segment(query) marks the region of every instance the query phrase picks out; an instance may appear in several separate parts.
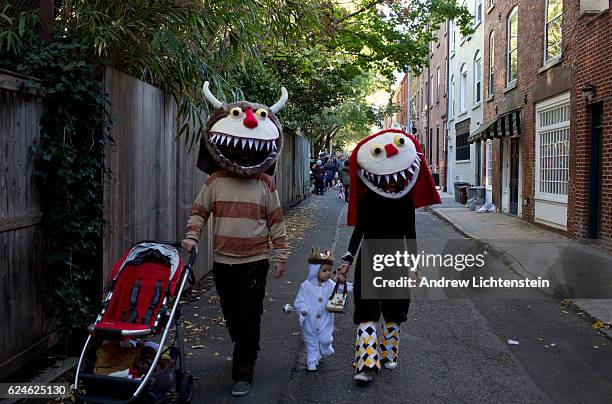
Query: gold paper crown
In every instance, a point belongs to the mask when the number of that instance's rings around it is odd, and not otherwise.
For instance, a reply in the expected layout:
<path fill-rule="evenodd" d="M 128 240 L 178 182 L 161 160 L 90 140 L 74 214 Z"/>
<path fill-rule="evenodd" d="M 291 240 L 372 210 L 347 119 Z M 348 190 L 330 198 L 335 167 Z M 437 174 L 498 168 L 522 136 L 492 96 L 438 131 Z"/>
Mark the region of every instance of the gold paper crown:
<path fill-rule="evenodd" d="M 333 265 L 334 261 L 334 259 L 332 255 L 330 250 L 325 251 L 325 253 L 321 253 L 318 248 L 316 251 L 313 247 L 311 254 L 308 259 L 308 263 L 313 264 L 329 264 Z"/>

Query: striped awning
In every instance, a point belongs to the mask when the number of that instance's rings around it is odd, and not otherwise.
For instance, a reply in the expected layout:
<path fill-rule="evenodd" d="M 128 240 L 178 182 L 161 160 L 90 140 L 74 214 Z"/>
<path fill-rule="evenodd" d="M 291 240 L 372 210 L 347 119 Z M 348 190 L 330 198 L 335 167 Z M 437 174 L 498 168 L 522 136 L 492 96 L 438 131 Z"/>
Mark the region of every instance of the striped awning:
<path fill-rule="evenodd" d="M 521 109 L 515 110 L 500 116 L 493 120 L 480 126 L 476 131 L 468 137 L 468 143 L 472 143 L 480 141 L 485 141 L 491 139 L 507 137 L 519 137 L 521 134 Z"/>

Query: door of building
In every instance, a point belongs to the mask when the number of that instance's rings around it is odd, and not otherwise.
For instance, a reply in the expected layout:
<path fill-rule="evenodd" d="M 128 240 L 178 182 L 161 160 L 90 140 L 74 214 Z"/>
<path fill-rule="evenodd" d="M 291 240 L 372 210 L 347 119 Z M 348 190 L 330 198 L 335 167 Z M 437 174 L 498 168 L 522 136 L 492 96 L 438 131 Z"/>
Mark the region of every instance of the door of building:
<path fill-rule="evenodd" d="M 591 130 L 590 153 L 589 188 L 588 239 L 598 239 L 601 235 L 601 190 L 602 148 L 602 135 L 603 131 L 602 118 L 603 107 L 602 103 L 596 103 L 591 108 Z"/>
<path fill-rule="evenodd" d="M 510 214 L 518 215 L 519 184 L 519 155 L 520 151 L 518 138 L 511 139 L 510 152 Z"/>

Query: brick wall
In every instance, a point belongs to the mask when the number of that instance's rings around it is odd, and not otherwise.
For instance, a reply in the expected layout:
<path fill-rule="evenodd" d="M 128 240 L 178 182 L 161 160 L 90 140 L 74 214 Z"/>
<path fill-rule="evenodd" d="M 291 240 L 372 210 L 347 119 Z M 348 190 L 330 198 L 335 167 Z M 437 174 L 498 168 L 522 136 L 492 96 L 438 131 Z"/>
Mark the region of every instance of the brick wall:
<path fill-rule="evenodd" d="M 447 116 L 447 64 L 448 50 L 447 41 L 448 33 L 447 24 L 443 23 L 438 31 L 438 35 L 439 41 L 431 45 L 428 74 L 429 78 L 433 77 L 434 92 L 433 93 L 433 102 L 430 106 L 429 117 L 429 125 L 432 135 L 431 157 L 427 160 L 432 162 L 430 166 L 432 173 L 439 173 L 440 185 L 443 187 L 446 183 L 446 173 L 445 147 Z M 438 78 L 438 67 L 439 69 L 439 81 Z"/>
<path fill-rule="evenodd" d="M 575 0 L 565 0 L 563 22 L 563 57 L 561 62 L 547 69 L 543 69 L 544 57 L 545 1 L 525 0 L 498 0 L 493 8 L 486 11 L 484 21 L 484 70 L 487 75 L 484 85 L 485 102 L 484 109 L 484 121 L 489 122 L 499 115 L 517 108 L 522 108 L 521 133 L 521 183 L 522 189 L 519 195 L 519 211 L 524 219 L 534 222 L 535 166 L 535 103 L 568 91 L 571 85 L 571 64 L 573 48 L 569 46 L 573 40 L 573 30 L 577 16 L 575 9 L 580 3 Z M 515 88 L 511 89 L 506 88 L 507 60 L 507 18 L 516 5 L 518 9 L 518 75 Z M 493 146 L 493 201 L 501 210 L 500 184 L 502 180 L 501 169 L 500 141 L 496 140 Z M 490 53 L 489 40 L 490 32 L 494 32 L 495 74 L 493 96 L 489 97 L 489 85 L 488 78 Z"/>
<path fill-rule="evenodd" d="M 601 228 L 601 239 L 612 240 L 612 45 L 612 14 L 608 11 L 598 15 L 586 15 L 579 18 L 575 27 L 572 58 L 573 68 L 573 81 L 571 110 L 572 114 L 570 148 L 572 152 L 570 159 L 570 170 L 574 175 L 570 175 L 569 186 L 568 232 L 572 237 L 583 238 L 587 237 L 589 206 L 589 162 L 591 127 L 591 107 L 582 99 L 581 88 L 587 81 L 596 87 L 596 95 L 592 103 L 603 103 L 602 173 Z M 577 3 L 571 10 L 577 16 L 579 12 Z"/>

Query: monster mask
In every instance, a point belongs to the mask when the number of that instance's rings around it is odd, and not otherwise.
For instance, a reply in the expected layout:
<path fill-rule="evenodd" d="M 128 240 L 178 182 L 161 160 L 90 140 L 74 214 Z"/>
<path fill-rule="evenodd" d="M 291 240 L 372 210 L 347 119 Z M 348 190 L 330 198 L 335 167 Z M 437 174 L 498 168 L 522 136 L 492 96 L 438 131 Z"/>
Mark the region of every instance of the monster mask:
<path fill-rule="evenodd" d="M 220 169 L 226 170 L 238 177 L 248 177 L 265 172 L 273 175 L 275 163 L 283 145 L 282 127 L 278 119 L 275 115 L 285 104 L 288 98 L 287 90 L 283 86 L 281 98 L 273 105 L 269 107 L 264 105 L 245 101 L 235 102 L 227 104 L 223 103 L 213 96 L 209 89 L 209 83 L 205 81 L 203 89 L 205 97 L 215 109 L 208 120 L 206 131 L 201 141 L 197 167 L 209 174 Z"/>
<path fill-rule="evenodd" d="M 440 199 L 419 143 L 414 137 L 400 130 L 392 129 L 387 129 L 367 137 L 360 141 L 352 153 L 350 159 L 350 171 L 351 181 L 348 217 L 348 225 L 356 224 L 358 204 L 365 193 L 371 191 L 383 197 L 398 200 L 410 195 L 415 208 L 433 204 L 441 203 Z"/>

